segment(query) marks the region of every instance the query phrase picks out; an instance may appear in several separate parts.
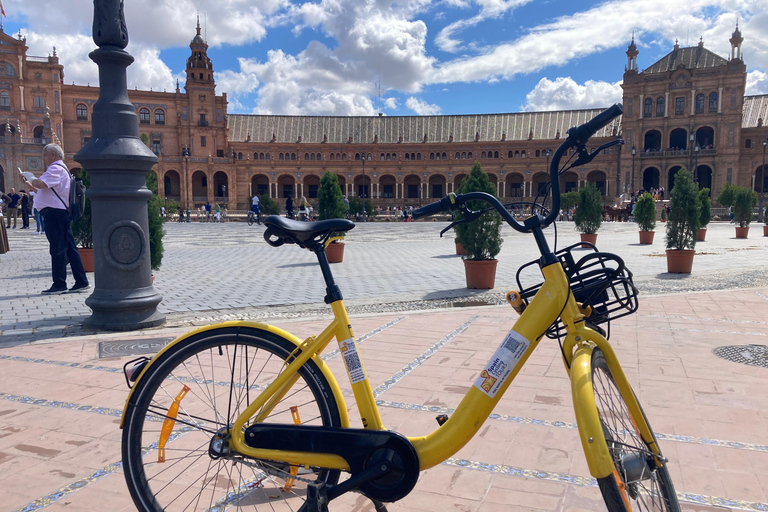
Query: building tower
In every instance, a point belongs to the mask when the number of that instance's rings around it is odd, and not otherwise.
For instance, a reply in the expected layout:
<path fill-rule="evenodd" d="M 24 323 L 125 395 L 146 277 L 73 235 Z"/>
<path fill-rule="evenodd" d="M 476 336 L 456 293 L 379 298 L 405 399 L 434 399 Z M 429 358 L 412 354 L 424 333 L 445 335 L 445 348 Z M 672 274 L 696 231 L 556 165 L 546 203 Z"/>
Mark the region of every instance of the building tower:
<path fill-rule="evenodd" d="M 731 59 L 734 60 L 734 59 L 741 60 L 741 46 L 743 42 L 743 38 L 740 31 L 738 27 L 738 21 L 736 27 L 736 28 L 732 35 L 731 39 L 729 40 L 731 44 Z"/>
<path fill-rule="evenodd" d="M 187 73 L 186 88 L 193 84 L 214 84 L 212 63 L 207 55 L 208 46 L 201 35 L 201 29 L 198 16 L 195 36 L 190 43 L 191 54 L 187 61 L 186 69 Z"/>
<path fill-rule="evenodd" d="M 626 71 L 632 71 L 637 72 L 637 64 L 636 60 L 639 53 L 636 45 L 634 39 L 634 34 L 633 34 L 631 42 L 626 53 L 628 57 L 628 62 Z"/>

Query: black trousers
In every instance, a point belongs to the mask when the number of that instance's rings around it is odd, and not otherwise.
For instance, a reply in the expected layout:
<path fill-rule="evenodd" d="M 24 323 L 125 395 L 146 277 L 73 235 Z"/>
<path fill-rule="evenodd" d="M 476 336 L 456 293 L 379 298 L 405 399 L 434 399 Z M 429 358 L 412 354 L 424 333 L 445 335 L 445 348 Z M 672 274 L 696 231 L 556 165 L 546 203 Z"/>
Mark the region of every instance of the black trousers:
<path fill-rule="evenodd" d="M 45 208 L 41 211 L 45 225 L 45 233 L 50 245 L 50 252 L 52 263 L 52 269 L 53 287 L 58 289 L 66 288 L 67 263 L 69 263 L 76 285 L 88 284 L 88 280 L 72 233 L 68 210 L 49 208 Z"/>
<path fill-rule="evenodd" d="M 21 209 L 22 221 L 22 227 L 25 228 L 29 228 L 29 208 L 27 207 L 23 207 L 22 205 Z"/>

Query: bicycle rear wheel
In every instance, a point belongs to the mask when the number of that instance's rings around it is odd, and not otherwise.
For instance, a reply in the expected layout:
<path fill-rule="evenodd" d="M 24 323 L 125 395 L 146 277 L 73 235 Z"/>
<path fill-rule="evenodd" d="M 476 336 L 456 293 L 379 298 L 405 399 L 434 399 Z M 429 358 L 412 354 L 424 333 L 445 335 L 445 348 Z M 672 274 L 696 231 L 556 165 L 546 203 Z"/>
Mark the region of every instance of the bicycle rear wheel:
<path fill-rule="evenodd" d="M 212 511 L 234 507 L 238 510 L 298 510 L 305 501 L 307 480 L 336 483 L 340 472 L 319 468 L 292 467 L 285 463 L 262 460 L 237 458 L 232 455 L 219 456 L 212 448 L 215 434 L 231 425 L 239 414 L 284 368 L 284 362 L 296 347 L 293 343 L 272 333 L 256 329 L 224 328 L 200 333 L 173 347 L 151 366 L 137 384 L 126 414 L 122 443 L 122 450 L 125 478 L 136 507 L 141 512 Z M 329 384 L 317 366 L 310 360 L 299 372 L 299 379 L 270 412 L 263 422 L 335 426 L 341 425 L 338 406 Z M 170 421 L 174 407 L 177 411 L 175 422 Z"/>
<path fill-rule="evenodd" d="M 613 475 L 598 480 L 598 484 L 609 512 L 647 511 L 652 512 L 679 512 L 680 508 L 671 478 L 665 461 L 659 458 L 662 453 L 654 454 L 639 433 L 638 425 L 645 424 L 652 431 L 644 413 L 638 418 L 631 414 L 620 391 L 615 382 L 602 352 L 596 348 L 592 354 L 592 364 L 591 375 L 597 410 L 603 429 L 604 437 L 613 460 L 615 468 Z"/>
<path fill-rule="evenodd" d="M 252 226 L 254 223 L 254 215 L 251 211 L 248 215 L 247 220 L 249 226 Z"/>

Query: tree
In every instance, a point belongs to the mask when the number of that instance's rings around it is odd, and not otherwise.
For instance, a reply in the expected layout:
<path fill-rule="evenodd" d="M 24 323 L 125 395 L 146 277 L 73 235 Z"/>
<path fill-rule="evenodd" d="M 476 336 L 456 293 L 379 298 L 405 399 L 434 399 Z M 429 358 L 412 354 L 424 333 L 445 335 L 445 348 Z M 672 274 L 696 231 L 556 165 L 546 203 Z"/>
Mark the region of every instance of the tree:
<path fill-rule="evenodd" d="M 754 209 L 757 204 L 758 198 L 757 193 L 752 189 L 744 187 L 735 187 L 734 190 L 733 204 L 734 210 L 734 219 L 740 228 L 748 227 L 752 219 Z"/>
<path fill-rule="evenodd" d="M 735 192 L 737 187 L 729 183 L 721 189 L 716 199 L 717 203 L 724 207 L 729 207 L 733 205 L 734 201 Z"/>
<path fill-rule="evenodd" d="M 326 170 L 320 181 L 320 187 L 318 191 L 318 201 L 319 205 L 318 209 L 319 219 L 322 220 L 337 218 L 344 218 L 346 209 L 343 200 L 343 195 L 336 174 Z"/>
<path fill-rule="evenodd" d="M 280 207 L 278 203 L 274 200 L 267 195 L 269 194 L 259 195 L 259 201 L 260 213 L 265 216 L 272 215 L 279 215 L 280 211 Z M 252 196 L 250 200 L 252 203 Z"/>
<path fill-rule="evenodd" d="M 464 248 L 465 252 L 470 260 L 492 260 L 499 253 L 503 240 L 500 233 L 502 218 L 496 211 L 489 211 L 471 223 L 456 225 L 454 229 Z M 496 197 L 496 188 L 490 181 L 487 174 L 482 170 L 479 163 L 475 163 L 468 177 L 463 180 L 457 192 L 463 194 L 470 192 L 486 192 Z M 471 201 L 466 204 L 469 209 L 474 211 L 486 208 L 488 203 L 481 201 Z M 456 220 L 461 219 L 461 213 L 456 213 Z"/>
<path fill-rule="evenodd" d="M 147 204 L 148 214 L 149 241 L 150 249 L 150 261 L 152 270 L 158 270 L 161 266 L 164 250 L 162 239 L 165 233 L 163 225 L 163 221 L 160 215 L 162 200 L 157 194 L 157 176 L 154 171 L 148 171 L 146 178 L 146 185 L 149 190 L 152 191 L 152 195 Z"/>
<path fill-rule="evenodd" d="M 85 249 L 89 249 L 93 248 L 92 220 L 91 205 L 90 199 L 86 196 L 84 212 L 82 216 L 77 221 L 72 223 L 72 230 L 75 241 L 78 246 Z M 90 176 L 86 169 L 82 168 L 79 174 L 81 180 L 86 189 L 90 188 Z"/>
<path fill-rule="evenodd" d="M 693 183 L 690 172 L 683 168 L 676 173 L 674 180 L 674 185 L 670 195 L 670 211 L 666 231 L 666 245 L 667 249 L 677 250 L 694 249 L 695 247 L 700 220 L 701 210 L 697 185 Z"/>
<path fill-rule="evenodd" d="M 578 203 L 579 195 L 578 191 L 572 191 L 561 194 L 561 207 L 564 211 L 574 207 Z"/>
<path fill-rule="evenodd" d="M 655 202 L 650 193 L 646 192 L 638 199 L 635 206 L 634 217 L 636 223 L 638 224 L 640 231 L 650 232 L 654 230 L 656 223 L 656 207 Z"/>
<path fill-rule="evenodd" d="M 700 223 L 699 221 L 700 228 L 704 228 L 708 225 L 711 220 L 711 209 L 710 188 L 704 188 L 699 191 L 699 198 L 701 211 L 700 216 Z"/>
<path fill-rule="evenodd" d="M 593 234 L 597 232 L 600 227 L 602 219 L 602 209 L 603 211 L 602 198 L 600 192 L 593 183 L 587 183 L 587 185 L 578 190 L 579 198 L 574 217 L 574 221 L 577 228 L 580 232 L 587 234 Z"/>

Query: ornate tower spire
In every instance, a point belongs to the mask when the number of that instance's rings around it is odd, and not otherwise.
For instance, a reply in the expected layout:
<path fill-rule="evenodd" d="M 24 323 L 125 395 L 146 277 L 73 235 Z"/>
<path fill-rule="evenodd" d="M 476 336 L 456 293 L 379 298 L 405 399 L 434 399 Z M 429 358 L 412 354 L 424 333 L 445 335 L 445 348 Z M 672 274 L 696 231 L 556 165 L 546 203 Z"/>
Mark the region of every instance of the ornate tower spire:
<path fill-rule="evenodd" d="M 628 49 L 626 53 L 628 57 L 627 71 L 633 71 L 637 72 L 637 66 L 636 59 L 639 52 L 635 43 L 634 38 L 634 30 L 633 32 L 632 39 L 630 45 L 629 43 Z"/>
<path fill-rule="evenodd" d="M 186 83 L 187 87 L 191 82 L 202 83 L 210 85 L 214 82 L 214 78 L 212 64 L 207 55 L 208 46 L 201 34 L 201 27 L 198 13 L 196 27 L 196 34 L 190 44 L 191 54 L 187 61 L 186 72 L 187 78 Z"/>
<path fill-rule="evenodd" d="M 738 19 L 735 29 L 730 40 L 732 52 L 731 59 L 736 59 L 741 60 L 742 57 L 741 52 L 741 47 L 743 42 L 743 38 L 738 26 Z"/>

